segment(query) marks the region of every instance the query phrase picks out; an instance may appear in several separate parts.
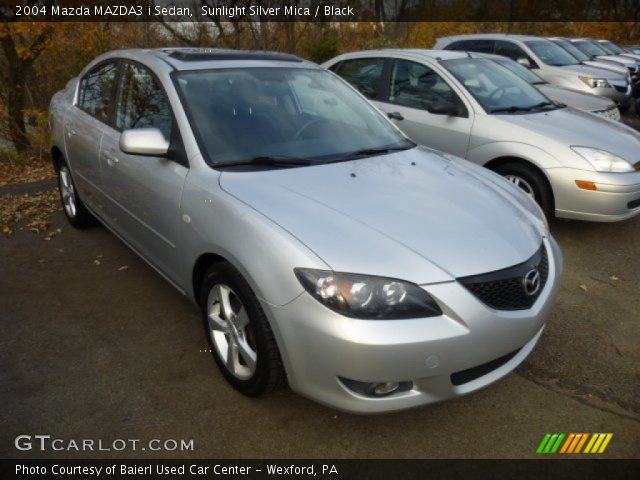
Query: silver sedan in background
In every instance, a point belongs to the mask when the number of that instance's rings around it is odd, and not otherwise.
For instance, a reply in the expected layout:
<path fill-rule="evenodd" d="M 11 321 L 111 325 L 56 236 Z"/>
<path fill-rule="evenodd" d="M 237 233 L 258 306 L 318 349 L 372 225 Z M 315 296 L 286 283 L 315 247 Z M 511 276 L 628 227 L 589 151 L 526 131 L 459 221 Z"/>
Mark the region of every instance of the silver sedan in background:
<path fill-rule="evenodd" d="M 333 407 L 360 413 L 383 412 L 422 405 L 469 393 L 504 377 L 526 358 L 540 338 L 561 281 L 562 255 L 537 204 L 500 176 L 473 164 L 414 144 L 346 82 L 316 65 L 285 54 L 198 49 L 122 50 L 97 57 L 51 101 L 52 152 L 65 213 L 73 225 L 82 228 L 99 219 L 201 309 L 205 332 L 222 375 L 240 392 L 254 397 L 287 382 L 296 391 Z"/>
<path fill-rule="evenodd" d="M 414 141 L 469 160 L 503 175 L 537 200 L 548 216 L 595 221 L 619 221 L 640 214 L 640 134 L 623 124 L 570 108 L 557 105 L 522 78 L 488 58 L 476 58 L 465 52 L 410 49 L 393 49 L 347 53 L 323 64 L 344 78 L 366 95 L 383 111 Z"/>
<path fill-rule="evenodd" d="M 531 70 L 506 57 L 486 54 L 474 54 L 469 55 L 479 58 L 489 58 L 501 66 L 508 69 L 529 83 L 551 100 L 556 103 L 563 104 L 570 107 L 595 114 L 613 120 L 618 121 L 621 119 L 619 110 L 614 102 L 607 98 L 589 94 L 554 85 L 549 83 L 540 77 Z"/>

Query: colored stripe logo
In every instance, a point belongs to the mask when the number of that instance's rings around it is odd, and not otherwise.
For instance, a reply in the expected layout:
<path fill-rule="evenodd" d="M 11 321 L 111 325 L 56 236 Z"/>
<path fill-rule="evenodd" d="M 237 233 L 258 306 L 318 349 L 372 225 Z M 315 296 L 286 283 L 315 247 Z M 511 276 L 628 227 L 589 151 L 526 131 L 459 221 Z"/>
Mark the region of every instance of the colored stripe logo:
<path fill-rule="evenodd" d="M 600 454 L 604 452 L 613 436 L 613 433 L 572 433 L 568 434 L 562 433 L 546 433 L 535 452 L 538 454 Z"/>

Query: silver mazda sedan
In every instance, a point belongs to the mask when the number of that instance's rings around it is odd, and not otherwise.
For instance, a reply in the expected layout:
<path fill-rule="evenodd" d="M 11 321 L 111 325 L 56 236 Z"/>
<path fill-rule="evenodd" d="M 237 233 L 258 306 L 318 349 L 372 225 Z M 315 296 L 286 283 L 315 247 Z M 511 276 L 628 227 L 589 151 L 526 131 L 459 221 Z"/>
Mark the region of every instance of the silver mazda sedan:
<path fill-rule="evenodd" d="M 100 220 L 180 291 L 199 305 L 214 358 L 226 380 L 245 395 L 256 396 L 287 382 L 295 391 L 338 409 L 361 413 L 384 412 L 417 406 L 472 392 L 505 376 L 525 359 L 540 338 L 560 283 L 563 258 L 537 205 L 517 188 L 494 173 L 463 160 L 415 145 L 347 83 L 316 65 L 286 54 L 219 50 L 169 49 L 116 51 L 96 58 L 51 101 L 52 149 L 64 210 L 72 225 L 82 228 Z"/>

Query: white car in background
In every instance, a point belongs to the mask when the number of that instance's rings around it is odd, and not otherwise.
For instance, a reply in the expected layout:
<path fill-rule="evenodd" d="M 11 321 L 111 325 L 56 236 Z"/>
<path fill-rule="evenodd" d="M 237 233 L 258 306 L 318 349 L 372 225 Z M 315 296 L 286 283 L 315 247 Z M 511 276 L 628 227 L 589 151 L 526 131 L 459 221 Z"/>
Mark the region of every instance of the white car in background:
<path fill-rule="evenodd" d="M 571 108 L 558 105 L 517 75 L 488 58 L 479 58 L 465 52 L 411 49 L 392 49 L 355 52 L 338 56 L 323 65 L 349 81 L 392 119 L 415 142 L 473 161 L 503 175 L 535 199 L 548 216 L 595 221 L 619 221 L 640 214 L 640 134 L 626 125 Z"/>

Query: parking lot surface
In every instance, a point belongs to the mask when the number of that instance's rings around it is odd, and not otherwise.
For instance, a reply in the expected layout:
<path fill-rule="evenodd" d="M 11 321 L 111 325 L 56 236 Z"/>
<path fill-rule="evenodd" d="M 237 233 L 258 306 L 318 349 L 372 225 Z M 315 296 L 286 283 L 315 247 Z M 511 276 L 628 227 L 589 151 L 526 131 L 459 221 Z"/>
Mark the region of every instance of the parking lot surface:
<path fill-rule="evenodd" d="M 640 217 L 618 224 L 595 224 L 573 221 L 553 221 L 551 227 L 565 254 L 565 274 L 559 298 L 538 347 L 521 367 L 497 384 L 463 398 L 400 413 L 377 416 L 356 416 L 334 411 L 297 395 L 286 388 L 257 400 L 243 397 L 226 384 L 211 358 L 196 308 L 102 226 L 81 232 L 71 229 L 60 211 L 53 216 L 53 227 L 63 231 L 49 240 L 25 230 L 0 238 L 0 406 L 0 453 L 1 457 L 196 458 L 323 458 L 475 458 L 488 457 L 532 458 L 545 432 L 612 432 L 614 436 L 602 457 L 640 457 Z M 15 436 L 45 434 L 64 439 L 193 439 L 194 451 L 53 452 L 17 451 L 14 445 Z"/>

